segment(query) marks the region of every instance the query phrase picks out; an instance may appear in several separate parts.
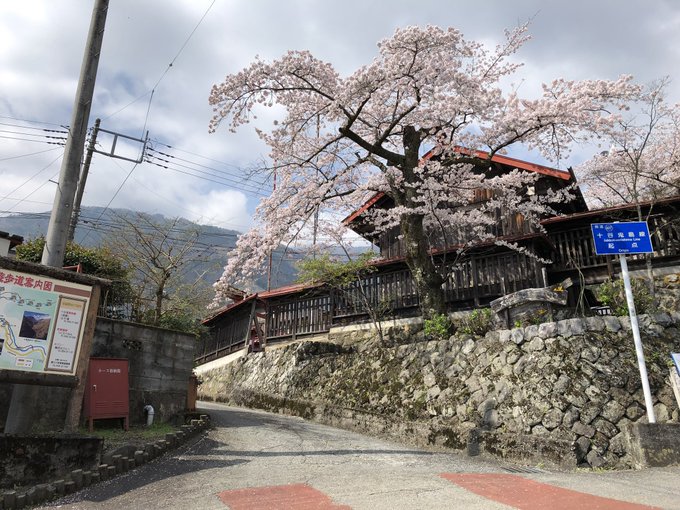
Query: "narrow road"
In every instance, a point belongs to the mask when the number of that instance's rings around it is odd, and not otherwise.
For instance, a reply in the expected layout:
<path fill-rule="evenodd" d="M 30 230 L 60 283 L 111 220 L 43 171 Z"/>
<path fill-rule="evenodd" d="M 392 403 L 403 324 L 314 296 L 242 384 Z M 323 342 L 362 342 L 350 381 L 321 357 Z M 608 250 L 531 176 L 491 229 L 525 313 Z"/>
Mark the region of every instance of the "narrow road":
<path fill-rule="evenodd" d="M 653 508 L 680 509 L 680 467 L 632 472 L 594 472 L 552 473 L 536 469 L 517 473 L 513 466 L 455 454 L 423 451 L 285 416 L 206 403 L 199 406 L 211 415 L 215 428 L 202 438 L 115 479 L 101 483 L 41 508 L 150 510 L 163 509 L 267 510 L 272 509 L 324 510 L 365 509 L 499 509 L 518 508 L 527 510 L 588 508 L 634 510 Z"/>

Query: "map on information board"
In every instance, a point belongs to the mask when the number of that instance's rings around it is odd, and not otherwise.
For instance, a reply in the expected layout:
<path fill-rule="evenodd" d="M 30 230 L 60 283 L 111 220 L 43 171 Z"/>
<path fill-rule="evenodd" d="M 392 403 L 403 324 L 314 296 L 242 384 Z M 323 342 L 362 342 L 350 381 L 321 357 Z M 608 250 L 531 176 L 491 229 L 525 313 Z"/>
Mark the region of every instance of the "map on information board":
<path fill-rule="evenodd" d="M 91 291 L 91 287 L 13 271 L 0 270 L 0 369 L 71 374 L 75 373 L 75 366 Z"/>

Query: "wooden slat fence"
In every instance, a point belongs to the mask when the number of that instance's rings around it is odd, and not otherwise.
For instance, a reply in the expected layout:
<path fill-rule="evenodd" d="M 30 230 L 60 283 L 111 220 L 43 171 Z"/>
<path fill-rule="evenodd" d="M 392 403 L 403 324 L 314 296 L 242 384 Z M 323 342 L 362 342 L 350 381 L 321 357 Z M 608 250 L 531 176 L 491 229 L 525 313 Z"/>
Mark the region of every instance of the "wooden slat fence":
<path fill-rule="evenodd" d="M 598 255 L 595 252 L 590 225 L 583 226 L 583 227 L 549 233 L 549 236 L 557 250 L 551 269 L 556 270 L 577 269 L 575 268 L 586 269 L 607 265 L 607 257 Z M 680 255 L 680 218 L 672 218 L 668 216 L 655 216 L 647 220 L 655 251 L 652 255 L 653 259 L 664 257 L 672 257 Z M 645 259 L 645 255 L 628 255 L 627 258 L 632 261 Z"/>
<path fill-rule="evenodd" d="M 419 302 L 417 292 L 409 269 L 401 270 L 383 273 L 377 272 L 347 285 L 342 289 L 333 291 L 333 317 L 337 318 L 361 315 L 367 314 L 367 306 L 378 307 L 385 309 L 396 310 L 417 306 Z"/>
<path fill-rule="evenodd" d="M 299 296 L 283 301 L 269 303 L 267 317 L 267 339 L 273 339 L 327 332 L 333 324 L 365 320 L 370 306 L 397 316 L 419 305 L 419 297 L 411 274 L 408 268 L 394 271 L 373 273 L 340 289 L 327 289 L 327 293 L 313 296 Z M 446 302 L 477 304 L 481 301 L 488 301 L 509 292 L 539 285 L 539 273 L 533 260 L 518 252 L 506 253 L 472 257 L 451 266 L 449 278 L 445 284 Z"/>
<path fill-rule="evenodd" d="M 217 323 L 213 330 L 213 334 L 207 335 L 201 338 L 196 348 L 195 361 L 198 363 L 204 363 L 231 353 L 244 348 L 246 344 L 246 338 L 249 337 L 250 330 L 251 306 L 245 306 L 239 310 L 230 315 L 229 320 Z"/>
<path fill-rule="evenodd" d="M 495 237 L 517 236 L 534 232 L 532 225 L 524 220 L 523 216 L 519 213 L 506 213 L 499 210 L 492 213 L 495 221 L 486 228 L 487 233 Z M 378 241 L 381 251 L 381 256 L 387 259 L 402 258 L 405 254 L 403 240 L 399 237 L 400 229 L 394 228 L 389 231 L 381 234 Z M 475 237 L 473 225 L 459 225 L 447 231 L 446 242 L 442 239 L 431 244 L 433 249 L 443 249 L 447 247 L 466 244 Z"/>
<path fill-rule="evenodd" d="M 281 302 L 272 302 L 268 304 L 266 327 L 267 338 L 293 337 L 300 335 L 327 332 L 331 325 L 331 294 L 327 293 L 322 295 L 297 297 L 292 300 Z"/>
<path fill-rule="evenodd" d="M 325 289 L 267 302 L 266 325 L 266 339 L 282 339 L 305 335 L 327 332 L 333 324 L 360 322 L 367 319 L 367 305 L 390 311 L 393 316 L 408 315 L 412 309 L 419 305 L 419 297 L 410 271 L 406 268 L 396 270 L 378 271 L 348 285 L 342 290 Z M 477 305 L 503 295 L 527 288 L 545 286 L 542 264 L 518 252 L 508 252 L 469 256 L 450 265 L 449 276 L 444 286 L 447 303 L 460 306 Z M 595 255 L 590 226 L 584 225 L 548 233 L 556 251 L 550 271 L 593 268 L 607 265 L 607 257 Z M 197 360 L 205 362 L 244 347 L 249 330 L 250 307 L 243 307 L 216 329 L 216 333 L 199 344 Z M 653 259 L 680 257 L 680 215 L 660 214 L 648 220 L 655 250 Z M 401 254 L 399 240 L 395 237 L 383 246 L 390 246 L 390 256 Z M 527 225 L 516 219 L 500 228 L 524 229 Z M 643 255 L 629 257 L 634 261 Z"/>

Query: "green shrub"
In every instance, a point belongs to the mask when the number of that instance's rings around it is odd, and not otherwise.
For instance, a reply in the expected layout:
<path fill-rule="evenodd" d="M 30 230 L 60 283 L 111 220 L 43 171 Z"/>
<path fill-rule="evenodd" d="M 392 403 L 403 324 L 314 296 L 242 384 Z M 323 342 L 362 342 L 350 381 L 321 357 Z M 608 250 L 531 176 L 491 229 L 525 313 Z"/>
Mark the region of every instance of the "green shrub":
<path fill-rule="evenodd" d="M 424 320 L 424 332 L 426 336 L 432 337 L 438 339 L 443 339 L 447 338 L 451 331 L 452 327 L 449 317 L 445 314 L 436 314 L 432 318 Z"/>
<path fill-rule="evenodd" d="M 484 335 L 493 328 L 493 318 L 491 310 L 487 307 L 482 309 L 476 309 L 460 321 L 460 323 L 457 329 L 463 333 L 468 334 L 482 336 Z"/>
<path fill-rule="evenodd" d="M 609 279 L 599 285 L 595 293 L 596 297 L 601 304 L 610 307 L 614 315 L 619 316 L 629 315 L 623 280 L 617 280 L 613 281 Z M 641 278 L 632 278 L 631 283 L 634 299 L 635 309 L 638 314 L 648 313 L 654 311 L 654 300 L 651 294 L 646 280 Z"/>

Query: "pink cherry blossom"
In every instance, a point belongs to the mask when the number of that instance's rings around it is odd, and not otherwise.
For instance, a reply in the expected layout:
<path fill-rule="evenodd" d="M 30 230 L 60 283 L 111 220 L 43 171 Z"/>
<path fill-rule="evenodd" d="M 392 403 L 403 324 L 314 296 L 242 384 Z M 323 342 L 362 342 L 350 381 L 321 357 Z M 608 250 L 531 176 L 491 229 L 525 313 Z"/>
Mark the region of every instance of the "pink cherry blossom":
<path fill-rule="evenodd" d="M 330 65 L 303 51 L 291 51 L 275 62 L 256 61 L 212 88 L 209 100 L 215 111 L 209 127 L 213 132 L 222 124 L 233 131 L 252 121 L 255 107 L 276 107 L 281 114 L 270 128 L 258 130 L 259 136 L 268 144 L 277 177 L 277 187 L 270 197 L 263 200 L 256 211 L 257 226 L 240 237 L 220 280 L 215 285 L 217 301 L 224 285 L 242 284 L 262 269 L 269 253 L 282 244 L 304 249 L 315 212 L 319 210 L 320 229 L 332 229 L 337 237 L 340 220 L 377 192 L 384 192 L 396 206 L 388 210 L 373 209 L 368 213 L 377 234 L 398 228 L 403 236 L 407 262 L 413 274 L 426 314 L 441 308 L 441 284 L 446 276 L 427 253 L 455 232 L 467 232 L 467 245 L 489 239 L 496 208 L 520 213 L 538 229 L 537 219 L 551 211 L 551 203 L 568 199 L 566 191 L 526 198 L 521 191 L 536 177 L 519 171 L 498 175 L 484 174 L 490 166 L 489 158 L 518 143 L 554 161 L 564 157 L 573 143 L 592 140 L 600 130 L 614 126 L 619 118 L 615 114 L 637 90 L 627 75 L 614 81 L 592 80 L 575 82 L 560 78 L 545 86 L 540 98 L 523 98 L 503 90 L 501 84 L 521 66 L 513 57 L 528 38 L 526 25 L 506 32 L 505 42 L 492 50 L 466 38 L 454 28 L 412 26 L 396 30 L 393 36 L 378 43 L 378 57 L 344 78 Z M 492 200 L 471 209 L 469 201 L 479 187 L 495 191 Z M 487 159 L 453 149 L 459 146 L 487 151 Z M 424 153 L 431 150 L 434 157 L 422 160 Z M 261 169 L 269 174 L 274 168 Z"/>

